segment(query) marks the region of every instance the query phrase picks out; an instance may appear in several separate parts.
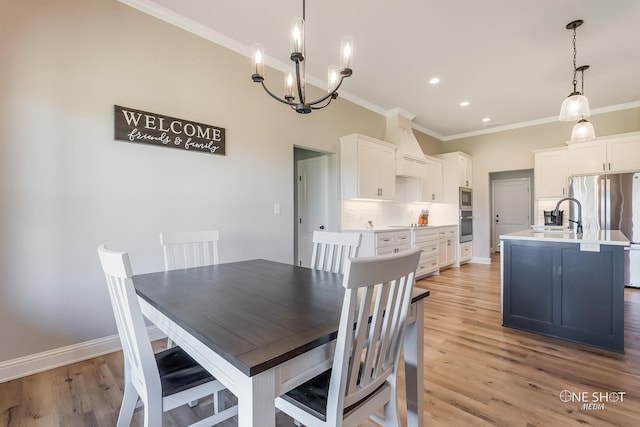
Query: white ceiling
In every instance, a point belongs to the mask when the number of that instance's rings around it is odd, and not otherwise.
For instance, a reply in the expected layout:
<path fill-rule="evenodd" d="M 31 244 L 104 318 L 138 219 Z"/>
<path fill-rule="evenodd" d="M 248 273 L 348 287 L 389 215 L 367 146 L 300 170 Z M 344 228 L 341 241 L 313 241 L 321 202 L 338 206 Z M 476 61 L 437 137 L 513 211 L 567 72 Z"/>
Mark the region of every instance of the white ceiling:
<path fill-rule="evenodd" d="M 325 87 L 327 65 L 337 64 L 339 41 L 344 34 L 354 37 L 354 74 L 342 84 L 340 95 L 380 112 L 399 107 L 416 115 L 414 122 L 415 127 L 441 139 L 447 140 L 489 131 L 482 118 L 490 117 L 493 130 L 556 120 L 562 100 L 572 91 L 572 32 L 564 27 L 576 18 L 586 21 L 577 30 L 577 65 L 591 65 L 585 73 L 585 91 L 593 113 L 640 106 L 640 0 L 308 0 L 306 4 L 307 72 L 310 83 Z M 289 20 L 302 14 L 302 0 L 120 0 L 167 21 L 249 56 L 251 43 L 264 44 L 268 65 L 283 70 L 289 68 Z M 283 85 L 281 75 L 270 76 L 267 70 L 267 83 L 273 92 L 280 94 Z M 247 57 L 247 85 L 253 85 L 250 76 L 250 61 Z M 436 75 L 442 81 L 437 86 L 427 82 Z M 459 107 L 462 100 L 470 101 L 469 107 Z"/>

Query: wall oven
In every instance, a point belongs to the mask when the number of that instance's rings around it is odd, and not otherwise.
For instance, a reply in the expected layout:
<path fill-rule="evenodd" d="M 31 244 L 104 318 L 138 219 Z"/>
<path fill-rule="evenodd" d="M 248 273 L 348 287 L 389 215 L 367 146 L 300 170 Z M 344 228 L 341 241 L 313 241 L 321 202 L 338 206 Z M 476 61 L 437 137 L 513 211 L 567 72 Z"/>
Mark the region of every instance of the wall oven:
<path fill-rule="evenodd" d="M 459 210 L 472 210 L 472 189 L 465 187 L 459 187 Z"/>
<path fill-rule="evenodd" d="M 460 243 L 468 242 L 473 240 L 473 219 L 472 210 L 461 209 L 460 212 Z"/>

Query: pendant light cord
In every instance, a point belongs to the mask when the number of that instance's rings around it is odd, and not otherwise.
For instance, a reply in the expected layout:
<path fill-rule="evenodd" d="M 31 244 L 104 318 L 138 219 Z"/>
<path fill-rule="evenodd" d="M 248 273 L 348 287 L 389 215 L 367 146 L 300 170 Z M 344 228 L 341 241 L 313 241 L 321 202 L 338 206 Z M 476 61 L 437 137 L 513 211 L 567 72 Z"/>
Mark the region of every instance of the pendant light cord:
<path fill-rule="evenodd" d="M 576 28 L 574 25 L 573 30 L 573 82 L 574 92 L 576 92 L 577 80 L 576 75 L 577 77 L 577 70 L 576 59 L 577 55 L 576 42 Z"/>

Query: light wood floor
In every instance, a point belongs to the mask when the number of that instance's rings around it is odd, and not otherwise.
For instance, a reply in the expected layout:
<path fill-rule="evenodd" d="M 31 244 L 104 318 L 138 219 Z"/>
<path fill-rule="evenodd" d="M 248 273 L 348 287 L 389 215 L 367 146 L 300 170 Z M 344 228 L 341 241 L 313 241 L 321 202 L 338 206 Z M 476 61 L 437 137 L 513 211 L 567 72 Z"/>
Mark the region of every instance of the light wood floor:
<path fill-rule="evenodd" d="M 640 290 L 625 290 L 625 354 L 621 355 L 502 327 L 499 296 L 500 288 L 498 258 L 490 265 L 468 264 L 420 281 L 418 285 L 432 291 L 425 304 L 425 421 L 427 426 L 640 426 Z M 120 352 L 0 384 L 0 427 L 63 426 L 114 426 L 122 397 L 122 357 Z M 195 408 L 179 408 L 165 415 L 164 426 L 184 425 L 196 420 L 199 415 L 210 410 L 211 401 L 205 401 Z M 582 403 L 574 401 L 564 402 L 559 398 L 563 389 L 578 395 L 586 391 L 591 402 L 594 392 L 599 396 L 623 396 L 617 402 L 609 401 L 597 409 L 582 409 Z M 279 427 L 294 425 L 290 418 L 280 413 L 277 418 Z M 132 426 L 142 426 L 142 413 L 137 410 Z M 223 426 L 237 425 L 233 419 Z M 155 343 L 157 349 L 163 344 Z"/>

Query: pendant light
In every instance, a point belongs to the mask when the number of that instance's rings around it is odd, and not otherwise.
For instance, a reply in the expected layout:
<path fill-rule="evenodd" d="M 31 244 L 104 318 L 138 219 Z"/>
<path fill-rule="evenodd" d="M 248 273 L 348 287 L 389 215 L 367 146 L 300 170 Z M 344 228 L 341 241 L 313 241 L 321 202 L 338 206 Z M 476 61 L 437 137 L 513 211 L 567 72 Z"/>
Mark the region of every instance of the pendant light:
<path fill-rule="evenodd" d="M 595 134 L 594 129 L 592 124 L 582 116 L 581 116 L 580 120 L 574 126 L 572 130 L 571 140 L 572 142 L 585 140 L 595 138 Z M 577 68 L 577 71 L 581 72 L 581 90 L 584 95 L 584 71 L 588 69 L 590 65 L 584 65 Z"/>
<path fill-rule="evenodd" d="M 344 79 L 352 75 L 352 69 L 353 39 L 349 37 L 343 37 L 340 46 L 340 68 L 334 65 L 330 66 L 328 70 L 328 79 L 327 94 L 314 101 L 307 101 L 305 92 L 306 84 L 305 61 L 306 57 L 305 40 L 305 0 L 302 0 L 302 18 L 293 18 L 291 29 L 291 51 L 290 58 L 294 63 L 294 70 L 285 74 L 285 88 L 283 98 L 279 97 L 270 91 L 265 84 L 264 69 L 264 50 L 262 46 L 257 44 L 253 44 L 252 65 L 252 81 L 261 84 L 265 91 L 274 99 L 289 106 L 298 113 L 307 114 L 314 110 L 324 108 L 338 97 L 338 90 Z"/>
<path fill-rule="evenodd" d="M 572 129 L 571 140 L 572 142 L 585 140 L 595 138 L 595 134 L 593 126 L 589 121 L 585 119 L 581 119 Z"/>
<path fill-rule="evenodd" d="M 559 121 L 571 121 L 580 120 L 590 115 L 588 100 L 583 94 L 577 91 L 577 72 L 580 71 L 576 66 L 576 28 L 582 25 L 584 21 L 582 20 L 575 20 L 566 25 L 566 28 L 573 30 L 573 92 L 563 101 L 559 117 Z M 589 66 L 582 66 L 585 67 L 582 71 Z"/>

